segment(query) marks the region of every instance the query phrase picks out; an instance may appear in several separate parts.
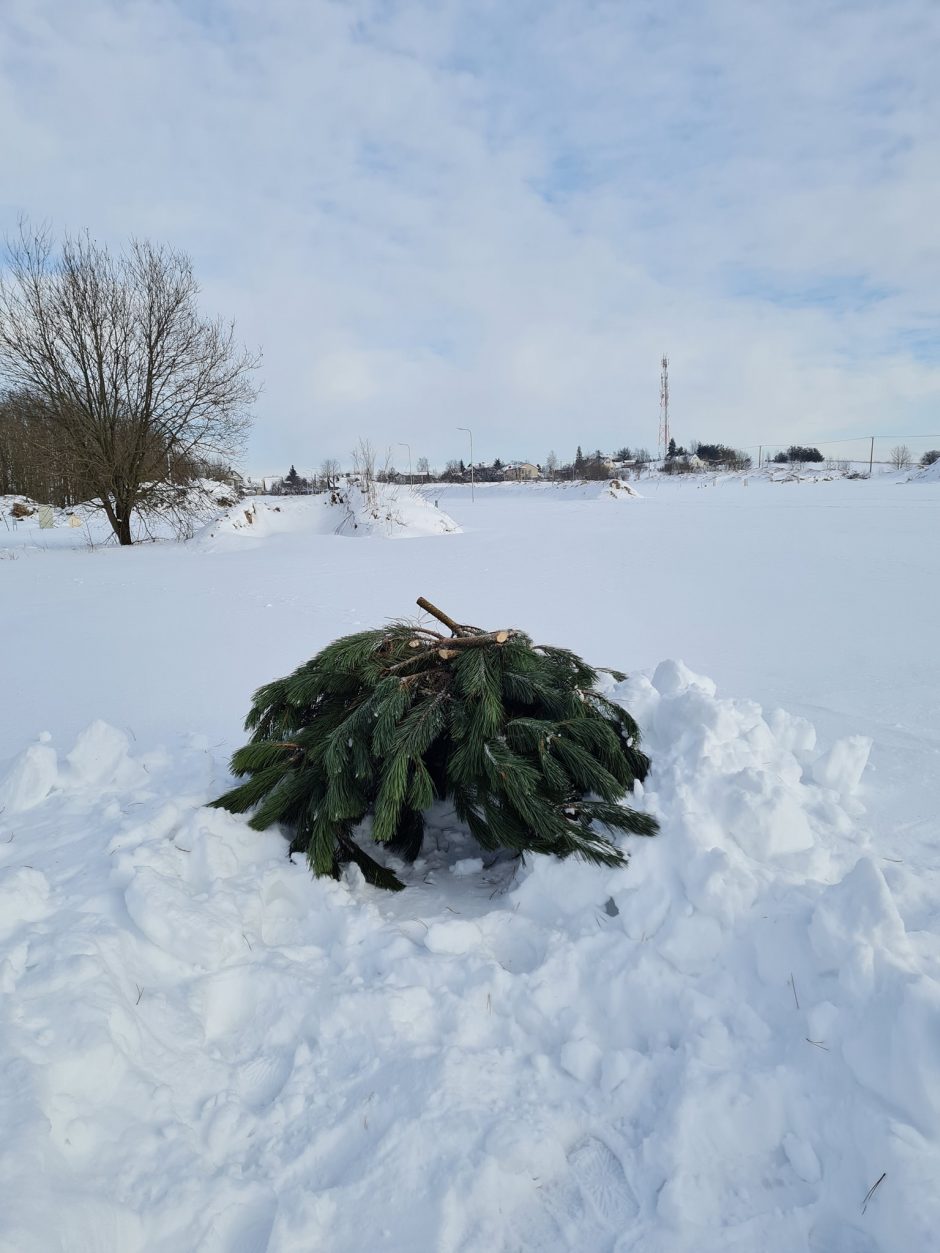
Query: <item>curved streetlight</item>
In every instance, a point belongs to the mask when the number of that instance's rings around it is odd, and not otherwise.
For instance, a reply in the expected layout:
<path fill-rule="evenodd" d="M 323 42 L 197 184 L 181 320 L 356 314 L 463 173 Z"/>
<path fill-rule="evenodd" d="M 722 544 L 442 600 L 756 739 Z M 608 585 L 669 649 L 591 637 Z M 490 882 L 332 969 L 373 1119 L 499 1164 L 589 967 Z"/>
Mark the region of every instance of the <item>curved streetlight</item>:
<path fill-rule="evenodd" d="M 457 429 L 467 432 L 469 436 L 470 446 L 470 461 L 471 483 L 471 501 L 475 501 L 474 465 L 473 460 L 473 437 L 471 429 L 460 426 Z"/>
<path fill-rule="evenodd" d="M 398 445 L 407 449 L 409 458 L 409 485 L 413 488 L 412 458 L 410 443 L 399 442 Z"/>

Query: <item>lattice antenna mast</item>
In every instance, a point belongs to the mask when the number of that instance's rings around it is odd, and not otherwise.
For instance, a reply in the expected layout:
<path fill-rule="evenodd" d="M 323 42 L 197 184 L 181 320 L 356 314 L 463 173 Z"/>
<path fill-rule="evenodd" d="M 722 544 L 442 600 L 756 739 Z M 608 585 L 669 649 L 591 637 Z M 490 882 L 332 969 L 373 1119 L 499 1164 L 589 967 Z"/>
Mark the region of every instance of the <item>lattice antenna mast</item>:
<path fill-rule="evenodd" d="M 669 393 L 668 370 L 668 358 L 664 355 L 661 362 L 660 418 L 659 423 L 659 447 L 660 457 L 664 460 L 667 454 L 670 440 L 669 423 Z"/>

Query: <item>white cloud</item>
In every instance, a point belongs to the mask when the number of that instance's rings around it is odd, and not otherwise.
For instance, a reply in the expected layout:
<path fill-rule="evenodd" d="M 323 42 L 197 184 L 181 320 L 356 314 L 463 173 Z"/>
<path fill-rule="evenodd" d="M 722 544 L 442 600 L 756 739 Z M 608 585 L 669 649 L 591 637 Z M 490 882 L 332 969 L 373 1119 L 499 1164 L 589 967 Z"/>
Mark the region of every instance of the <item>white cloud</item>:
<path fill-rule="evenodd" d="M 208 308 L 234 316 L 244 339 L 264 345 L 264 382 L 250 462 L 270 466 L 345 454 L 360 433 L 382 444 L 406 440 L 438 462 L 462 451 L 456 425 L 473 425 L 479 455 L 543 457 L 549 448 L 656 442 L 659 355 L 671 358 L 676 433 L 746 443 L 882 431 L 931 431 L 940 367 L 932 338 L 937 329 L 940 250 L 934 225 L 940 182 L 938 27 L 930 0 L 866 4 L 713 0 L 700 6 L 550 0 L 513 3 L 220 2 L 8 0 L 0 10 L 0 226 L 10 229 L 20 211 L 117 241 L 134 233 L 170 240 L 194 255 Z"/>

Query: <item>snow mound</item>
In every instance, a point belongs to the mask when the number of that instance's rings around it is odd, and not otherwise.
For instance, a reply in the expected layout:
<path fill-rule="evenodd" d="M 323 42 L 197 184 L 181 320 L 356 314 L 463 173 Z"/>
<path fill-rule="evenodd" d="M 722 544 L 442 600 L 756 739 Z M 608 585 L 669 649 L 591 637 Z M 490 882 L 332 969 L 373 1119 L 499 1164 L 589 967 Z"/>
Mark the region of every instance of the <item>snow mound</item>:
<path fill-rule="evenodd" d="M 640 493 L 625 480 L 617 479 L 612 479 L 607 483 L 605 492 L 603 494 L 615 498 L 640 498 Z"/>
<path fill-rule="evenodd" d="M 940 481 L 940 459 L 921 469 L 913 476 L 916 481 Z"/>
<path fill-rule="evenodd" d="M 31 1253 L 261 1249 L 274 1253 L 321 1247 L 339 1253 L 390 1247 L 463 1251 L 642 1249 L 646 1253 L 930 1249 L 940 1217 L 940 1054 L 940 986 L 935 953 L 906 922 L 860 807 L 868 745 L 853 738 L 820 751 L 807 721 L 718 696 L 714 684 L 674 661 L 606 690 L 638 715 L 655 768 L 635 801 L 660 816 L 660 836 L 632 842 L 626 871 L 535 857 L 525 866 L 484 856 L 441 806 L 425 857 L 405 872 L 410 889 L 393 897 L 365 888 L 360 873 L 322 882 L 286 859 L 284 838 L 199 804 L 225 785 L 222 760 L 207 794 L 204 753 L 136 755 L 123 732 L 94 723 L 60 762 L 49 740 L 27 747 L 0 781 L 0 958 L 3 1142 L 0 1249 Z M 861 1216 L 862 1197 L 882 1173 L 885 1179 Z"/>
<path fill-rule="evenodd" d="M 256 540 L 286 533 L 364 537 L 410 538 L 458 532 L 460 528 L 450 517 L 419 493 L 407 487 L 377 484 L 369 492 L 355 485 L 315 495 L 291 497 L 249 497 L 201 530 L 195 538 L 199 546 L 214 548 L 231 537 Z"/>

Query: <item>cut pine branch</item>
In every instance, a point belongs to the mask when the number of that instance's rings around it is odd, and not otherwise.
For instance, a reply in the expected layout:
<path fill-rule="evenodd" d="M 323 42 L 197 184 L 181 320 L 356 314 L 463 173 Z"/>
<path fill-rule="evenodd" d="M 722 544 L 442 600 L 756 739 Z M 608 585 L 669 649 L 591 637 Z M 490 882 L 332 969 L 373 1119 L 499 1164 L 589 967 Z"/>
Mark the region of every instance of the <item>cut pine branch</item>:
<path fill-rule="evenodd" d="M 509 628 L 491 631 L 459 624 L 423 597 L 417 603 L 451 630 L 449 637 L 402 622 L 336 640 L 291 675 L 258 689 L 246 722 L 252 741 L 233 755 L 232 771 L 247 780 L 213 803 L 235 812 L 254 811 L 250 824 L 259 830 L 278 822 L 289 832 L 291 851 L 305 851 L 315 874 L 339 875 L 345 865 L 357 864 L 369 884 L 399 890 L 402 879 L 359 845 L 361 830 L 392 854 L 413 861 L 422 848 L 426 812 L 437 798 L 449 802 L 484 850 L 574 856 L 609 867 L 626 864 L 621 836 L 655 834 L 655 818 L 628 806 L 635 781 L 645 778 L 649 762 L 638 746 L 638 731 L 628 712 L 593 687 L 597 672 L 569 649 L 535 646 L 525 632 Z M 371 816 L 371 828 L 358 825 Z"/>

